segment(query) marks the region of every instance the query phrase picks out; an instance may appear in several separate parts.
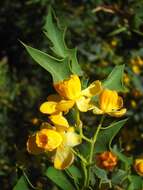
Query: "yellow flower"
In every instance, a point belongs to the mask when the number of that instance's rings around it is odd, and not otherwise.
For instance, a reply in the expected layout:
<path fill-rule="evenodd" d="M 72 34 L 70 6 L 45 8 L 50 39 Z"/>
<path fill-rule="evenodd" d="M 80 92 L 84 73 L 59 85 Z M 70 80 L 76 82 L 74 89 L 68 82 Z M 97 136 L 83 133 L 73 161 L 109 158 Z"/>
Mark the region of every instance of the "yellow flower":
<path fill-rule="evenodd" d="M 42 129 L 35 134 L 36 135 L 29 136 L 29 138 L 27 142 L 27 148 L 28 152 L 34 154 L 34 153 L 36 154 L 46 151 L 52 151 L 58 147 L 62 142 L 62 140 L 63 140 L 61 135 L 59 134 L 61 133 L 55 132 L 57 131 L 50 129 L 45 129 L 47 128 L 43 129 Z"/>
<path fill-rule="evenodd" d="M 134 167 L 137 173 L 141 176 L 143 176 L 143 159 L 141 158 L 139 158 L 135 160 Z"/>
<path fill-rule="evenodd" d="M 123 107 L 123 99 L 119 96 L 118 96 L 117 92 L 112 90 L 106 89 L 105 89 L 100 93 L 99 98 L 99 107 L 95 107 L 93 111 L 96 114 L 109 114 L 110 116 L 119 117 L 123 116 L 126 112 L 126 109 L 121 107 Z"/>
<path fill-rule="evenodd" d="M 59 94 L 62 97 L 67 101 L 71 100 L 73 103 L 74 106 L 75 102 L 77 106 L 80 111 L 85 112 L 91 109 L 93 109 L 93 105 L 91 103 L 91 99 L 94 95 L 95 96 L 100 93 L 102 89 L 100 81 L 95 81 L 89 85 L 89 87 L 83 90 L 81 90 L 81 83 L 79 77 L 76 75 L 71 75 L 69 79 L 62 81 L 61 81 L 58 83 L 54 84 L 54 86 L 56 90 Z"/>
<path fill-rule="evenodd" d="M 73 105 L 73 101 L 70 100 L 68 101 L 63 100 L 59 95 L 51 95 L 49 96 L 48 97 L 48 101 L 45 102 L 41 104 L 40 109 L 41 112 L 45 114 L 49 114 L 50 115 L 49 118 L 54 125 L 60 130 L 60 128 L 64 128 L 65 129 L 69 127 L 68 121 L 66 119 L 63 115 L 62 112 L 64 111 L 68 111 Z"/>
<path fill-rule="evenodd" d="M 140 74 L 141 73 L 141 69 L 138 67 L 140 66 L 134 65 L 133 64 L 132 69 L 135 74 Z"/>
<path fill-rule="evenodd" d="M 130 79 L 128 74 L 124 74 L 124 78 L 123 79 L 125 84 L 128 85 L 130 84 Z"/>
<path fill-rule="evenodd" d="M 48 129 L 41 129 L 40 131 L 36 133 L 36 143 L 39 148 L 42 148 L 46 151 L 52 151 L 58 147 L 62 142 L 62 140 L 63 140 L 61 135 L 59 135 L 61 134 L 55 131 L 56 130 Z"/>
<path fill-rule="evenodd" d="M 81 139 L 79 135 L 74 132 L 73 128 L 69 127 L 70 128 L 66 131 L 60 131 L 60 132 L 53 129 L 50 129 L 44 128 L 39 131 L 34 135 L 29 136 L 27 143 L 27 151 L 32 154 L 41 154 L 41 153 L 54 151 L 54 156 L 53 160 L 54 164 L 54 167 L 61 170 L 66 168 L 70 166 L 74 160 L 74 155 L 71 149 L 73 147 L 81 143 Z"/>

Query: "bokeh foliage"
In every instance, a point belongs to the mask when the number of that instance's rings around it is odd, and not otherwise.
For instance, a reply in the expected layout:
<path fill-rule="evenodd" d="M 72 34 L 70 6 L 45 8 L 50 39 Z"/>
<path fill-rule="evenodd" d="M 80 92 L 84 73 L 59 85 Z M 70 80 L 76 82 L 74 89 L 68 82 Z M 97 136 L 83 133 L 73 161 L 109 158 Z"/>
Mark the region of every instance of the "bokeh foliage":
<path fill-rule="evenodd" d="M 85 76 L 89 75 L 91 80 L 98 79 L 103 79 L 112 69 L 114 65 L 125 64 L 126 71 L 125 80 L 128 90 L 125 96 L 126 107 L 129 107 L 128 115 L 130 119 L 127 126 L 122 131 L 120 137 L 120 141 L 123 145 L 127 155 L 133 154 L 134 156 L 143 155 L 141 148 L 143 140 L 143 102 L 142 98 L 143 94 L 142 64 L 138 64 L 137 57 L 143 59 L 143 0 L 129 0 L 125 1 L 121 0 L 116 1 L 108 0 L 70 0 L 50 0 L 27 0 L 23 1 L 13 0 L 15 1 L 6 0 L 0 2 L 0 24 L 1 42 L 0 53 L 1 57 L 0 66 L 0 125 L 1 129 L 0 150 L 0 183 L 2 189 L 11 189 L 24 170 L 31 178 L 32 184 L 43 189 L 52 186 L 42 174 L 45 170 L 47 162 L 44 157 L 35 159 L 27 154 L 25 145 L 29 132 L 35 130 L 35 127 L 41 122 L 40 118 L 42 117 L 39 111 L 39 104 L 52 92 L 51 85 L 52 81 L 50 75 L 45 71 L 34 63 L 27 55 L 19 41 L 20 40 L 46 52 L 50 50 L 50 41 L 49 44 L 42 33 L 42 31 L 48 11 L 48 6 L 51 5 L 55 9 L 57 17 L 61 20 L 63 25 L 68 27 L 66 39 L 68 46 L 72 48 L 76 46 L 78 50 L 78 56 L 81 66 L 85 72 Z M 94 117 L 90 115 L 83 119 L 91 125 L 96 122 Z"/>

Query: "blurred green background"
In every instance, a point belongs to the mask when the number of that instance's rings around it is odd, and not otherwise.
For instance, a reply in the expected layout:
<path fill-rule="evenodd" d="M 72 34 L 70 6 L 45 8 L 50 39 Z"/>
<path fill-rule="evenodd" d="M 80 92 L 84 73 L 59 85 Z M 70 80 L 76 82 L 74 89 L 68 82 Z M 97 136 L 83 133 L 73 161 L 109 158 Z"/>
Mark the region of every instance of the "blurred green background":
<path fill-rule="evenodd" d="M 29 132 L 35 130 L 41 122 L 43 116 L 39 113 L 39 106 L 53 90 L 51 86 L 52 82 L 51 77 L 48 73 L 34 62 L 26 52 L 18 40 L 20 40 L 36 48 L 48 52 L 50 43 L 44 36 L 42 30 L 48 10 L 48 6 L 52 5 L 58 18 L 64 26 L 66 25 L 68 29 L 67 31 L 66 40 L 69 47 L 77 47 L 79 62 L 82 68 L 91 81 L 98 79 L 104 79 L 116 64 L 126 64 L 124 81 L 129 90 L 124 96 L 125 106 L 129 109 L 127 114 L 130 119 L 127 125 L 120 134 L 119 139 L 123 146 L 127 155 L 140 156 L 143 154 L 142 146 L 143 142 L 143 49 L 143 0 L 73 0 L 5 0 L 0 2 L 0 68 L 0 126 L 1 130 L 0 143 L 0 189 L 5 190 L 12 189 L 25 167 L 32 184 L 42 189 L 47 189 L 51 186 L 51 182 L 43 176 L 43 172 L 48 162 L 44 157 L 36 157 L 29 155 L 26 151 L 26 143 Z M 88 115 L 86 119 L 93 124 L 94 118 Z"/>

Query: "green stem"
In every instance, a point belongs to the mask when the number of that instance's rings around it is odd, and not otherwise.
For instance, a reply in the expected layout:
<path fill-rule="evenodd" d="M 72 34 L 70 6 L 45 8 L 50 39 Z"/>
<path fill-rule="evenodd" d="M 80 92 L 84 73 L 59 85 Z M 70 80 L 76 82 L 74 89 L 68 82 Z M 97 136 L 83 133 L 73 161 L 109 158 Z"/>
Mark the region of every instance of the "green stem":
<path fill-rule="evenodd" d="M 89 185 L 90 171 L 93 160 L 94 151 L 95 145 L 98 135 L 103 123 L 104 119 L 104 115 L 103 115 L 100 122 L 94 135 L 92 141 L 90 150 L 89 159 L 89 163 L 87 175 L 88 175 L 86 183 L 86 187 L 90 186 Z"/>
<path fill-rule="evenodd" d="M 87 160 L 80 154 L 73 149 L 71 149 L 74 154 L 79 158 L 80 158 L 80 159 L 83 163 L 87 165 Z"/>

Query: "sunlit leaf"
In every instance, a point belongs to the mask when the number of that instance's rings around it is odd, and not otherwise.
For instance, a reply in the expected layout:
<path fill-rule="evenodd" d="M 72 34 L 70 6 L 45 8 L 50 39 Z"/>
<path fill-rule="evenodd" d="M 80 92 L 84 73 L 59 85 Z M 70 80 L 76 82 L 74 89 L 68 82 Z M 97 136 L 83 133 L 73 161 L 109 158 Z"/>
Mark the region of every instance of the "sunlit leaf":
<path fill-rule="evenodd" d="M 115 66 L 115 67 L 104 82 L 103 81 L 103 86 L 106 88 L 113 90 L 116 90 L 118 92 L 123 92 L 127 91 L 127 90 L 123 84 L 123 79 L 124 69 L 124 65 L 119 65 L 121 66 Z"/>
<path fill-rule="evenodd" d="M 44 27 L 44 32 L 45 34 L 52 43 L 53 45 L 53 47 L 51 47 L 52 51 L 57 55 L 62 58 L 68 58 L 70 63 L 72 73 L 79 75 L 81 75 L 83 74 L 79 64 L 78 65 L 77 56 L 77 52 L 76 48 L 72 49 L 67 48 L 64 38 L 65 38 L 65 29 L 62 29 L 58 24 L 60 23 L 55 23 L 53 19 L 54 11 L 50 8 L 49 7 L 48 15 L 46 19 L 46 23 Z"/>
<path fill-rule="evenodd" d="M 33 59 L 40 65 L 49 72 L 50 72 L 53 78 L 54 82 L 57 82 L 63 80 L 67 78 L 71 75 L 70 66 L 68 62 L 68 59 L 60 60 L 56 59 L 53 57 L 41 51 L 31 47 L 24 44 L 23 44 L 26 49 Z"/>

